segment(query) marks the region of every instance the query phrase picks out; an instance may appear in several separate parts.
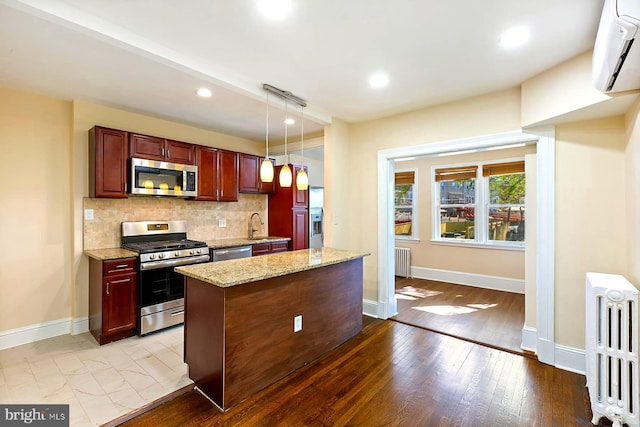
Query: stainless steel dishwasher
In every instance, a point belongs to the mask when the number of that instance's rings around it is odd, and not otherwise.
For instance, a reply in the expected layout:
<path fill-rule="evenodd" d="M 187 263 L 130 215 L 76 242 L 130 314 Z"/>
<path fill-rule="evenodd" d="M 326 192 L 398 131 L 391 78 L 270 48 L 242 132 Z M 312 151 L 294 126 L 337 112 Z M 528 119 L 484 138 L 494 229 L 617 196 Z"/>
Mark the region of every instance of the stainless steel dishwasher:
<path fill-rule="evenodd" d="M 239 247 L 227 248 L 215 250 L 212 251 L 212 262 L 234 259 L 252 257 L 252 246 L 241 246 Z"/>

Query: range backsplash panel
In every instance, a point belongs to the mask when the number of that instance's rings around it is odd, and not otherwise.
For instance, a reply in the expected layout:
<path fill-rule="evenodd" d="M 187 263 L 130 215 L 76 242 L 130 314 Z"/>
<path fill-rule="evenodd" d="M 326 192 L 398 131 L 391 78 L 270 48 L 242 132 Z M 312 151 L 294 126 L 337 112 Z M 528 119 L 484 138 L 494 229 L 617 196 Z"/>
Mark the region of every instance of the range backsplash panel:
<path fill-rule="evenodd" d="M 93 209 L 94 220 L 84 220 L 84 250 L 119 247 L 121 243 L 121 221 L 168 220 L 186 220 L 188 227 L 188 238 L 196 240 L 206 240 L 248 237 L 248 217 L 254 212 L 259 212 L 266 224 L 261 226 L 258 220 L 254 219 L 254 227 L 260 227 L 255 235 L 266 235 L 268 195 L 239 194 L 239 202 L 206 202 L 172 198 L 152 197 L 132 197 L 122 199 L 83 198 L 84 209 Z M 219 227 L 219 221 L 223 217 L 226 221 L 226 228 Z"/>

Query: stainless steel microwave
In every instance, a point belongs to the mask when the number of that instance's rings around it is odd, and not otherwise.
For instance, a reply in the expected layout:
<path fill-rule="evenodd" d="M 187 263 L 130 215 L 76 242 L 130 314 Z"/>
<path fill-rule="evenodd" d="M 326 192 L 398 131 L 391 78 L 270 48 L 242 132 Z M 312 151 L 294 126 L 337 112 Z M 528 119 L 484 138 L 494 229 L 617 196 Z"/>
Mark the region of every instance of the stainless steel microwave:
<path fill-rule="evenodd" d="M 131 177 L 130 194 L 163 196 L 186 197 L 197 197 L 197 166 L 172 163 L 136 158 L 131 158 Z"/>

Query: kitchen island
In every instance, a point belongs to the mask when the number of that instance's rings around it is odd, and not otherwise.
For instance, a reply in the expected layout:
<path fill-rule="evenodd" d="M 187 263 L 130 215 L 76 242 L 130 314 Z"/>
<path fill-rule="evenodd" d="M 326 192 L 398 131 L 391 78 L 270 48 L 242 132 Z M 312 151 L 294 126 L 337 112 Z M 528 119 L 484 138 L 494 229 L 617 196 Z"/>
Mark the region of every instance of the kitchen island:
<path fill-rule="evenodd" d="M 177 267 L 176 271 L 186 276 L 185 301 L 184 356 L 189 368 L 189 376 L 200 390 L 224 411 L 350 339 L 362 330 L 362 259 L 367 253 L 326 248 L 316 248 L 220 262 Z"/>

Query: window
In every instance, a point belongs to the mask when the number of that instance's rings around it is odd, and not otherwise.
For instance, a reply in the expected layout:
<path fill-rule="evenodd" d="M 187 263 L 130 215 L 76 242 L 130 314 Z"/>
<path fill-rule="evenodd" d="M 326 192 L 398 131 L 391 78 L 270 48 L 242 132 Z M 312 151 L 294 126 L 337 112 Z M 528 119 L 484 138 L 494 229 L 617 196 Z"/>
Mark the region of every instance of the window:
<path fill-rule="evenodd" d="M 482 163 L 434 168 L 434 190 L 436 194 L 434 206 L 434 240 L 461 243 L 496 245 L 523 246 L 525 238 L 525 187 L 524 160 L 497 163 Z"/>
<path fill-rule="evenodd" d="M 396 171 L 395 176 L 394 207 L 395 227 L 395 239 L 412 239 L 416 238 L 417 234 L 416 228 L 414 223 L 416 199 L 415 201 L 416 174 L 416 170 L 406 170 L 402 171 Z"/>

